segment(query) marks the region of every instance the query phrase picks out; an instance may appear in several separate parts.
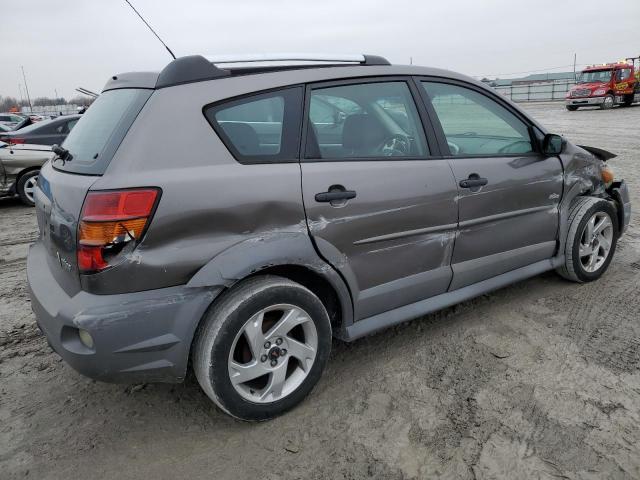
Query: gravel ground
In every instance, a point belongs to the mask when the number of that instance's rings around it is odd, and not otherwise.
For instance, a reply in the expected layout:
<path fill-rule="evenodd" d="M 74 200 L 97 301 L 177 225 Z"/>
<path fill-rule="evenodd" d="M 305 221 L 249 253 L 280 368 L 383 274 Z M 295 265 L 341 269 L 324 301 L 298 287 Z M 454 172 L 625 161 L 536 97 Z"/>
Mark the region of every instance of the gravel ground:
<path fill-rule="evenodd" d="M 28 246 L 36 236 L 35 212 L 13 200 L 1 200 L 0 209 L 0 478 L 150 478 L 280 479 L 436 478 L 640 478 L 640 328 L 637 311 L 640 292 L 640 221 L 633 219 L 607 274 L 598 282 L 586 285 L 571 284 L 549 273 L 350 344 L 335 342 L 327 372 L 310 397 L 294 411 L 274 421 L 260 424 L 237 423 L 212 406 L 193 378 L 180 385 L 104 385 L 82 377 L 59 360 L 36 329 L 26 290 L 25 260 Z M 569 113 L 558 103 L 525 105 L 526 110 L 550 128 L 576 142 L 608 149 L 620 155 L 611 162 L 617 174 L 628 181 L 635 206 L 640 204 L 640 107 L 608 111 L 584 110 Z"/>

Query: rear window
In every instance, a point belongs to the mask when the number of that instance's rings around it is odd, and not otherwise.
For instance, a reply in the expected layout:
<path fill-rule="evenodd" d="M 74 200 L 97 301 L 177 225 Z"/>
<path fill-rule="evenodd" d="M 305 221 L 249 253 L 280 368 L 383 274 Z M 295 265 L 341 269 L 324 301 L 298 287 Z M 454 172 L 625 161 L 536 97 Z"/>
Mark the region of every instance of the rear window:
<path fill-rule="evenodd" d="M 152 90 L 140 89 L 120 89 L 106 92 L 100 95 L 72 129 L 62 145 L 72 156 L 70 161 L 63 162 L 58 159 L 52 164 L 56 169 L 76 173 L 95 175 L 103 174 L 124 137 L 138 114 L 152 93 Z"/>
<path fill-rule="evenodd" d="M 205 107 L 204 112 L 208 121 L 233 155 L 241 163 L 272 163 L 297 161 L 302 107 L 302 90 L 299 86 L 266 93 L 253 95 Z"/>

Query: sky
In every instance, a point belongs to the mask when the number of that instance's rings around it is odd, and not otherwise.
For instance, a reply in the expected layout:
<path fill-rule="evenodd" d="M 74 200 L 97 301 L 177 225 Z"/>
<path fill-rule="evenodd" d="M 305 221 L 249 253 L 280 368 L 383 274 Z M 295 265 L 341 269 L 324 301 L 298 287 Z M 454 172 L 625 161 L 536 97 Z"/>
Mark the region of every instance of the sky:
<path fill-rule="evenodd" d="M 418 64 L 444 68 L 479 77 L 511 77 L 546 71 L 571 71 L 575 52 L 579 69 L 584 64 L 602 63 L 640 55 L 640 0 L 616 0 L 614 9 L 601 0 L 351 0 L 130 0 L 177 55 L 288 52 L 363 53 L 382 55 L 397 64 Z M 75 88 L 80 87 L 99 92 L 111 75 L 128 71 L 161 70 L 171 59 L 168 53 L 123 0 L 0 0 L 0 95 L 20 97 L 24 90 L 21 66 L 25 71 L 31 98 L 59 95 L 69 98 L 76 95 Z"/>

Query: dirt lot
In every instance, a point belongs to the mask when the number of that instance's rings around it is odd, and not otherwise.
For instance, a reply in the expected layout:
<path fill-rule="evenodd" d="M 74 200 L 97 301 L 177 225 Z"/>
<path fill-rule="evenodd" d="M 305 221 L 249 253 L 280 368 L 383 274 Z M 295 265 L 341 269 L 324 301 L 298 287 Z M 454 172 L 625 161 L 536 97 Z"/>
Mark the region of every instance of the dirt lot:
<path fill-rule="evenodd" d="M 147 385 L 127 386 L 96 383 L 79 375 L 59 360 L 36 329 L 26 292 L 25 261 L 28 245 L 37 236 L 34 212 L 12 200 L 0 200 L 0 478 L 141 478 L 282 479 L 435 478 L 640 478 L 640 221 L 635 217 L 607 273 L 597 284 L 573 285 L 549 273 L 351 344 L 335 343 L 327 373 L 307 401 L 286 416 L 263 424 L 244 424 L 228 418 L 211 404 L 191 377 L 184 385 Z M 567 112 L 561 104 L 536 104 L 525 107 L 552 130 L 576 142 L 602 147 L 620 155 L 611 162 L 618 176 L 627 178 L 635 205 L 640 205 L 640 108 Z"/>

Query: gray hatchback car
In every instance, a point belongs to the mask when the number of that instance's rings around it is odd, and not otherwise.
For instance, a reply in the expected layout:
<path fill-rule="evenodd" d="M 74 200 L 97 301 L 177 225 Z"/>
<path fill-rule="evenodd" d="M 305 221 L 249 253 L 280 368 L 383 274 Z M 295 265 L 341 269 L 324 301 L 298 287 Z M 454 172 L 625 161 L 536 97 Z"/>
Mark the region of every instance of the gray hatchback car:
<path fill-rule="evenodd" d="M 552 269 L 571 281 L 586 282 L 598 279 L 610 264 L 618 239 L 630 221 L 628 188 L 604 162 L 614 155 L 596 148 L 576 146 L 549 132 L 519 108 L 472 78 L 447 71 L 413 66 L 393 66 L 380 56 L 283 56 L 210 59 L 197 55 L 176 59 L 158 73 L 128 73 L 112 77 L 98 98 L 41 171 L 35 195 L 40 236 L 28 256 L 28 281 L 37 322 L 55 351 L 79 372 L 99 380 L 125 382 L 180 382 L 191 367 L 204 392 L 224 411 L 242 420 L 267 420 L 295 406 L 312 390 L 327 362 L 333 337 L 349 341 Z"/>

